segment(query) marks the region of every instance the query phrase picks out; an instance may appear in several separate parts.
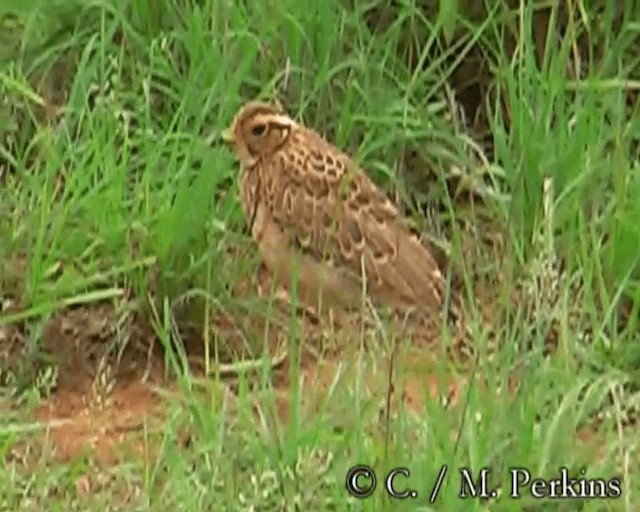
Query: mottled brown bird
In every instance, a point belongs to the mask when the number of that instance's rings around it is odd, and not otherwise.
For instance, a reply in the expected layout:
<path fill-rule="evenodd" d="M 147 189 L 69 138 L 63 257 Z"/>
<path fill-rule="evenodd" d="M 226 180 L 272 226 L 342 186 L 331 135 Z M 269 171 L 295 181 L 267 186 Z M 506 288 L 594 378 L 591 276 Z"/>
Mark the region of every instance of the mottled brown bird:
<path fill-rule="evenodd" d="M 360 306 L 365 295 L 377 306 L 388 306 L 395 311 L 419 310 L 432 316 L 442 311 L 445 280 L 432 255 L 411 232 L 395 206 L 356 165 L 350 158 L 314 131 L 296 122 L 277 107 L 259 102 L 249 102 L 240 109 L 222 139 L 232 147 L 240 161 L 242 171 L 240 191 L 245 217 L 265 265 L 288 288 L 292 279 L 297 280 L 299 299 L 312 307 L 349 308 Z"/>

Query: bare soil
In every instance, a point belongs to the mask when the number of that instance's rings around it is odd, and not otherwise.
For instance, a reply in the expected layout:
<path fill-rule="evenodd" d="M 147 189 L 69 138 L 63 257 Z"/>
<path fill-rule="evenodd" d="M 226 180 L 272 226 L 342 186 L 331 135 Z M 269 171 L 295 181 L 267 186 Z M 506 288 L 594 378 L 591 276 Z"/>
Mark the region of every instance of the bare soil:
<path fill-rule="evenodd" d="M 57 379 L 49 397 L 33 410 L 33 419 L 45 426 L 41 435 L 36 436 L 35 443 L 15 445 L 11 456 L 26 459 L 28 455 L 40 455 L 45 448 L 56 461 L 69 461 L 81 456 L 88 457 L 104 468 L 132 458 L 146 458 L 150 457 L 148 441 L 144 434 L 160 428 L 168 404 L 158 390 L 179 394 L 180 390 L 166 365 L 164 353 L 149 328 L 137 320 L 128 324 L 131 336 L 120 357 L 106 348 L 116 314 L 110 305 L 98 304 L 62 311 L 52 317 L 44 331 L 44 351 L 57 367 Z M 402 405 L 410 411 L 422 411 L 426 400 L 444 400 L 461 413 L 461 397 L 466 389 L 467 377 L 442 376 L 442 364 L 432 351 L 410 347 L 394 354 L 393 375 L 389 374 L 390 360 L 386 355 L 371 359 L 366 378 L 367 388 L 393 411 Z M 349 344 L 324 350 L 321 358 L 304 352 L 300 360 L 304 414 L 313 416 L 339 370 L 348 383 L 355 378 L 358 343 Z M 288 421 L 290 406 L 290 373 L 287 361 L 273 373 L 279 420 Z M 202 356 L 202 341 L 194 336 L 186 345 L 187 354 L 195 361 Z M 214 379 L 203 375 L 202 364 L 191 364 L 191 370 L 199 380 Z M 596 440 L 595 432 L 585 430 L 579 436 L 590 445 Z M 508 394 L 512 398 L 518 390 L 516 380 Z M 226 379 L 233 388 L 233 376 Z M 184 432 L 185 443 L 190 433 Z"/>

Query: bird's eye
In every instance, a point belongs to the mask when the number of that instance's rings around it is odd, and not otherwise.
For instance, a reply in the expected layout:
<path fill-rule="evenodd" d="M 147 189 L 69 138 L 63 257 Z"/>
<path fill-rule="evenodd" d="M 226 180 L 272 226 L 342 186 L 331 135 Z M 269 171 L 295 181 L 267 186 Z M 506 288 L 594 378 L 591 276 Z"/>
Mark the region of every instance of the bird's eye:
<path fill-rule="evenodd" d="M 251 131 L 254 136 L 259 136 L 263 135 L 266 129 L 266 125 L 264 124 L 258 124 L 254 126 L 253 126 Z"/>

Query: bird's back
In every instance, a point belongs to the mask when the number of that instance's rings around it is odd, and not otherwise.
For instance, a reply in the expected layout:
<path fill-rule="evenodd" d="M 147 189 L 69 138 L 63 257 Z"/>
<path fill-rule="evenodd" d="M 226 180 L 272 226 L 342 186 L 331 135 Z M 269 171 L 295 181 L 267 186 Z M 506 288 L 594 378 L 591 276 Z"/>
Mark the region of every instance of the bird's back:
<path fill-rule="evenodd" d="M 349 157 L 312 131 L 299 126 L 290 135 L 288 142 L 271 158 L 260 165 L 260 179 L 265 207 L 282 233 L 287 233 L 287 244 L 312 260 L 334 269 L 340 278 L 361 289 L 364 274 L 367 293 L 374 303 L 399 308 L 412 307 L 429 311 L 441 311 L 443 300 L 444 278 L 429 250 L 412 234 L 395 206 L 375 185 L 371 179 L 353 163 Z"/>

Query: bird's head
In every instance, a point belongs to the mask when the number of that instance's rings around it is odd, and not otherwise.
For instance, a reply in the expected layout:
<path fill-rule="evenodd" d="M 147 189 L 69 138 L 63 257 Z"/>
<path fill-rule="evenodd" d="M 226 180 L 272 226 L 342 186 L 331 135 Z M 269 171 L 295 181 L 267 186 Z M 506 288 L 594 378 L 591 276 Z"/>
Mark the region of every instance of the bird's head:
<path fill-rule="evenodd" d="M 252 167 L 261 159 L 269 157 L 279 150 L 288 138 L 291 130 L 296 123 L 279 108 L 273 105 L 261 102 L 249 102 L 240 108 L 234 117 L 230 127 L 223 132 L 222 137 L 223 141 L 233 149 L 244 167 Z"/>

